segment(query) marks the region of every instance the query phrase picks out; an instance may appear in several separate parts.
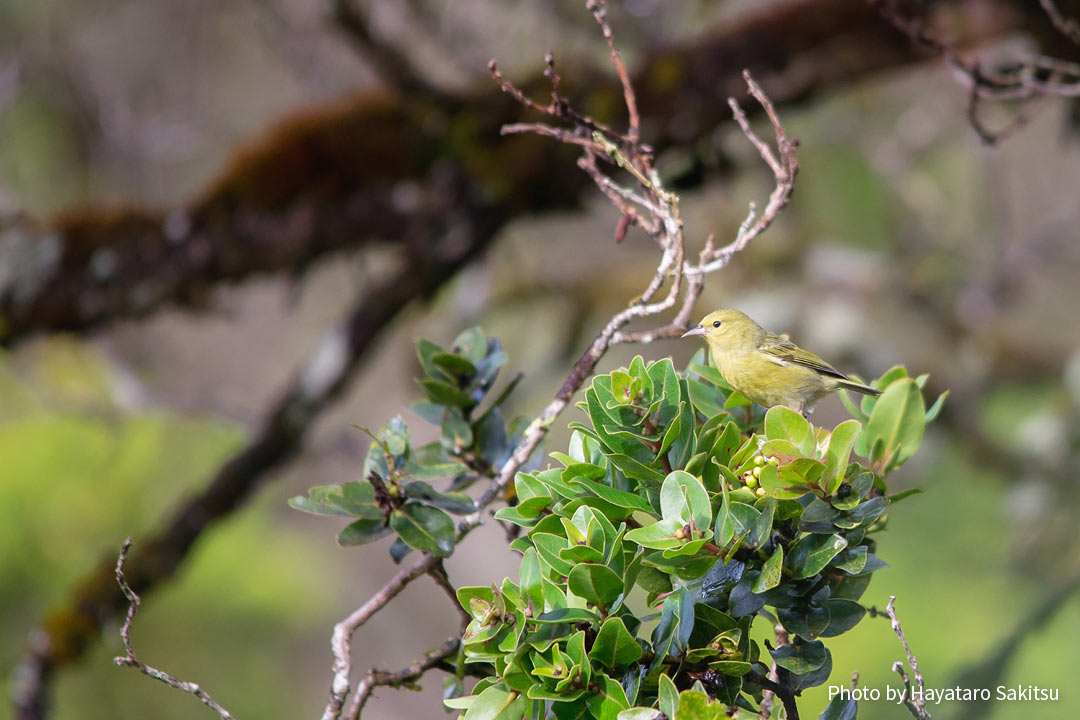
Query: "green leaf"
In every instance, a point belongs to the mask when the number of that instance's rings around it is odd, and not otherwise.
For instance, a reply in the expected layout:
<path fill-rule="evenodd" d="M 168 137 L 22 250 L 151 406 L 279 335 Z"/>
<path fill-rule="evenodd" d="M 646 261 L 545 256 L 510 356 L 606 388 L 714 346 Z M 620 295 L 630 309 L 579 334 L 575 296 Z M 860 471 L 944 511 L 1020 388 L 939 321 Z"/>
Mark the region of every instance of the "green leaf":
<path fill-rule="evenodd" d="M 728 720 L 727 706 L 719 700 L 713 701 L 703 692 L 691 690 L 681 692 L 676 712 L 679 720 Z M 749 663 L 740 663 L 745 665 L 749 667 Z M 669 715 L 669 719 L 677 716 Z"/>
<path fill-rule="evenodd" d="M 807 420 L 800 414 L 784 406 L 775 406 L 767 411 L 764 424 L 765 436 L 767 440 L 786 440 L 795 445 L 803 456 L 813 456 L 816 445 L 815 433 L 813 428 Z"/>
<path fill-rule="evenodd" d="M 768 496 L 778 499 L 792 499 L 800 497 L 811 491 L 810 487 L 803 482 L 797 482 L 796 476 L 789 476 L 782 479 L 776 467 L 771 464 L 762 465 L 762 472 L 759 478 L 760 487 L 764 489 Z M 792 481 L 794 477 L 796 481 Z"/>
<path fill-rule="evenodd" d="M 653 508 L 646 500 L 635 494 L 616 489 L 604 483 L 582 477 L 573 477 L 568 481 L 574 485 L 578 485 L 591 492 L 597 496 L 617 506 L 649 513 L 653 513 Z"/>
<path fill-rule="evenodd" d="M 765 563 L 762 568 L 761 573 L 751 586 L 753 593 L 763 593 L 779 585 L 781 577 L 781 573 L 783 562 L 783 547 L 777 544 L 773 553 Z"/>
<path fill-rule="evenodd" d="M 678 519 L 682 524 L 690 524 L 696 532 L 711 528 L 712 512 L 708 493 L 699 479 L 683 471 L 674 471 L 665 478 L 660 494 L 661 513 L 665 521 Z"/>
<path fill-rule="evenodd" d="M 664 479 L 665 475 L 632 457 L 623 453 L 605 453 L 606 457 L 629 479 L 638 481 L 646 485 L 659 485 Z"/>
<path fill-rule="evenodd" d="M 625 536 L 626 540 L 636 543 L 642 547 L 661 550 L 669 549 L 681 546 L 687 542 L 689 538 L 675 538 L 676 533 L 682 530 L 684 523 L 677 519 L 663 520 L 646 526 L 629 531 Z"/>
<path fill-rule="evenodd" d="M 797 580 L 811 577 L 819 573 L 841 551 L 847 546 L 847 539 L 837 534 L 828 535 L 820 534 L 808 534 L 798 539 L 789 547 L 788 564 Z"/>
<path fill-rule="evenodd" d="M 422 500 L 427 504 L 457 514 L 467 514 L 477 511 L 474 502 L 466 493 L 453 491 L 444 493 L 436 490 L 426 482 L 415 481 L 407 484 L 402 488 L 405 497 L 413 499 Z"/>
<path fill-rule="evenodd" d="M 774 516 L 777 505 L 776 499 L 769 498 L 757 519 L 750 533 L 746 539 L 745 544 L 752 548 L 756 548 L 760 547 L 767 541 L 771 534 Z"/>
<path fill-rule="evenodd" d="M 772 658 L 778 666 L 786 669 L 796 675 L 806 674 L 823 666 L 827 658 L 826 649 L 820 641 L 813 641 L 799 644 L 791 644 L 782 646 L 771 651 Z"/>
<path fill-rule="evenodd" d="M 561 608 L 547 612 L 533 620 L 538 623 L 565 624 L 583 622 L 595 623 L 599 621 L 599 617 L 595 612 L 582 608 Z"/>
<path fill-rule="evenodd" d="M 934 420 L 940 413 L 951 391 L 947 390 L 940 395 L 926 412 L 925 417 L 925 422 L 928 424 Z"/>
<path fill-rule="evenodd" d="M 442 405 L 464 408 L 470 408 L 475 404 L 468 395 L 450 383 L 437 380 L 424 380 L 418 381 L 425 394 L 431 402 Z"/>
<path fill-rule="evenodd" d="M 498 685 L 491 685 L 478 695 L 471 703 L 465 713 L 463 720 L 522 720 L 525 714 L 527 702 L 525 696 L 515 691 L 507 690 Z"/>
<path fill-rule="evenodd" d="M 384 513 L 375 500 L 373 487 L 368 481 L 336 485 L 316 486 L 309 489 L 307 497 L 299 496 L 289 499 L 289 505 L 295 509 L 314 514 L 348 516 L 364 519 L 381 519 Z"/>
<path fill-rule="evenodd" d="M 875 445 L 882 442 L 884 463 L 881 472 L 888 472 L 902 464 L 914 454 L 920 443 L 926 425 L 924 401 L 914 380 L 902 379 L 891 384 L 877 400 L 864 430 L 856 444 L 856 451 L 864 457 L 873 457 Z"/>
<path fill-rule="evenodd" d="M 541 565 L 535 548 L 528 548 L 523 555 L 519 570 L 520 589 L 529 606 L 532 610 L 532 617 L 542 614 L 545 606 L 544 601 Z"/>
<path fill-rule="evenodd" d="M 643 654 L 641 647 L 627 629 L 623 620 L 617 617 L 609 617 L 603 624 L 595 639 L 589 654 L 591 660 L 610 670 L 636 662 Z"/>
<path fill-rule="evenodd" d="M 830 435 L 826 449 L 825 458 L 825 469 L 821 480 L 827 495 L 833 495 L 842 483 L 847 466 L 850 453 L 862 428 L 861 424 L 855 420 L 848 420 L 837 426 Z"/>
<path fill-rule="evenodd" d="M 657 708 L 641 707 L 634 707 L 629 709 L 621 711 L 617 716 L 617 720 L 654 720 L 659 717 L 660 712 Z"/>
<path fill-rule="evenodd" d="M 667 674 L 661 674 L 658 679 L 658 697 L 660 710 L 669 718 L 675 718 L 679 703 L 679 693 L 672 679 Z"/>
<path fill-rule="evenodd" d="M 441 425 L 441 445 L 448 453 L 457 454 L 473 445 L 474 438 L 472 428 L 458 407 L 447 407 L 443 413 Z"/>
<path fill-rule="evenodd" d="M 475 365 L 480 363 L 488 353 L 489 343 L 487 338 L 479 327 L 472 327 L 464 330 L 455 338 L 451 346 L 451 351 L 461 355 Z"/>
<path fill-rule="evenodd" d="M 587 697 L 586 703 L 593 718 L 597 720 L 617 720 L 622 711 L 630 707 L 624 690 L 621 684 L 605 674 L 601 673 L 593 676 L 599 692 L 591 692 Z"/>
<path fill-rule="evenodd" d="M 453 552 L 454 546 L 455 528 L 453 520 L 442 510 L 415 502 L 408 502 L 399 509 L 392 512 L 390 518 L 390 526 L 401 538 L 407 544 L 417 550 L 441 557 L 447 557 Z"/>
<path fill-rule="evenodd" d="M 432 361 L 434 357 L 443 351 L 440 346 L 426 339 L 417 339 L 416 344 L 417 355 L 425 374 L 432 379 L 444 381 L 448 382 L 452 382 L 453 378 L 436 366 Z"/>
<path fill-rule="evenodd" d="M 623 582 L 621 577 L 609 568 L 603 565 L 587 563 L 576 565 L 570 572 L 568 578 L 568 586 L 573 593 L 605 611 L 611 608 L 622 594 L 623 590 Z"/>
<path fill-rule="evenodd" d="M 361 519 L 349 525 L 338 534 L 337 542 L 343 546 L 349 546 L 369 543 L 391 533 L 390 528 L 386 526 L 385 518 L 377 519 Z"/>
<path fill-rule="evenodd" d="M 923 490 L 919 488 L 909 488 L 909 489 L 892 494 L 887 496 L 890 504 L 894 504 L 911 496 L 923 493 Z"/>
<path fill-rule="evenodd" d="M 533 532 L 530 536 L 542 561 L 548 565 L 554 572 L 561 576 L 567 576 L 573 568 L 573 564 L 562 559 L 559 555 L 560 551 L 569 547 L 569 542 L 565 537 L 551 533 Z"/>
<path fill-rule="evenodd" d="M 858 603 L 850 600 L 837 598 L 829 598 L 825 604 L 829 611 L 830 619 L 829 624 L 825 630 L 820 633 L 820 637 L 835 637 L 853 628 L 865 616 L 866 610 Z"/>
<path fill-rule="evenodd" d="M 431 358 L 431 363 L 448 375 L 456 379 L 470 377 L 476 373 L 476 366 L 461 356 L 452 353 L 442 352 L 434 354 Z"/>
<path fill-rule="evenodd" d="M 850 696 L 846 698 L 840 693 L 831 700 L 829 704 L 819 717 L 819 720 L 856 720 L 857 714 L 857 703 L 855 699 Z"/>

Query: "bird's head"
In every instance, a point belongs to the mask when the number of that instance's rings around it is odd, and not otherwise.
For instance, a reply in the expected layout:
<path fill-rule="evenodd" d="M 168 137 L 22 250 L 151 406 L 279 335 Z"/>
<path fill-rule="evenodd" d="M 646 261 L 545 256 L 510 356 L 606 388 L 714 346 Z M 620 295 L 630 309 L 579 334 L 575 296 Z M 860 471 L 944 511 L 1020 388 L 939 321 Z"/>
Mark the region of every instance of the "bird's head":
<path fill-rule="evenodd" d="M 724 309 L 710 313 L 703 318 L 700 323 L 688 330 L 682 337 L 703 336 L 712 348 L 727 350 L 733 350 L 745 346 L 756 347 L 766 333 L 754 320 L 740 311 L 729 309 Z"/>

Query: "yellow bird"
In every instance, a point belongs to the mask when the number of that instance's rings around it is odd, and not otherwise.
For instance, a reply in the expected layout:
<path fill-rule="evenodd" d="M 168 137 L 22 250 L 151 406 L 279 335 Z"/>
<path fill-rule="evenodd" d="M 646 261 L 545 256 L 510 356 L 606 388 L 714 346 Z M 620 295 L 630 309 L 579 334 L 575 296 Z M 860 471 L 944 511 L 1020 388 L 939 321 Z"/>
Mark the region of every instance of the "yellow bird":
<path fill-rule="evenodd" d="M 709 346 L 713 363 L 724 378 L 733 388 L 751 400 L 765 407 L 784 405 L 806 416 L 821 398 L 839 389 L 847 389 L 873 396 L 881 395 L 881 391 L 850 379 L 814 354 L 799 347 L 784 337 L 766 331 L 752 319 L 740 311 L 727 309 L 707 314 L 699 324 L 681 336 L 704 336 Z"/>

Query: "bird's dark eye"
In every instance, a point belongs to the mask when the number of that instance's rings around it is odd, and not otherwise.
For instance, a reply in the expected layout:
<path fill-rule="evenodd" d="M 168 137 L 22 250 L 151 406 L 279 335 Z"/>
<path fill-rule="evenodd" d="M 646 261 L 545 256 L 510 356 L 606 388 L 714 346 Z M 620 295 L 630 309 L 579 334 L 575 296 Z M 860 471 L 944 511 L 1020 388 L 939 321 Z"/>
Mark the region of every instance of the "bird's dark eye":
<path fill-rule="evenodd" d="M 720 327 L 721 325 L 721 321 L 717 320 L 713 322 L 713 327 L 716 328 Z"/>

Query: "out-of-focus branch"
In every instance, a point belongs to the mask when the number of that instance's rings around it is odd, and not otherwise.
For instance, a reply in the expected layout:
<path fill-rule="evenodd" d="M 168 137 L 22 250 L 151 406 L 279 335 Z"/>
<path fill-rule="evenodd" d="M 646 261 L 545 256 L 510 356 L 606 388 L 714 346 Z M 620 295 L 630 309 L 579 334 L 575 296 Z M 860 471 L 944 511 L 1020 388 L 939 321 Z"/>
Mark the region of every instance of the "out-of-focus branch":
<path fill-rule="evenodd" d="M 443 228 L 444 234 L 417 243 L 402 254 L 400 269 L 365 290 L 338 326 L 323 337 L 287 389 L 268 411 L 262 427 L 246 447 L 221 467 L 205 490 L 179 507 L 131 556 L 127 571 L 128 581 L 137 592 L 145 592 L 171 577 L 205 528 L 218 519 L 229 515 L 277 470 L 298 457 L 308 430 L 322 411 L 340 397 L 380 332 L 412 301 L 428 297 L 489 243 L 495 226 L 480 217 L 459 216 Z M 47 615 L 40 628 L 31 633 L 30 648 L 19 669 L 12 690 L 19 718 L 26 720 L 45 717 L 50 675 L 57 669 L 76 660 L 98 636 L 104 623 L 121 613 L 127 600 L 112 580 L 111 558 L 77 583 L 69 598 Z M 459 196 L 445 201 L 464 207 Z"/>
<path fill-rule="evenodd" d="M 125 577 L 125 564 L 132 542 L 130 536 L 124 543 L 118 557 L 115 572 L 117 582 L 129 605 L 125 621 L 120 632 L 126 653 L 124 656 L 118 656 L 113 660 L 117 665 L 131 667 L 146 675 L 181 691 L 195 696 L 219 715 L 222 720 L 233 720 L 233 716 L 226 709 L 213 699 L 211 695 L 196 683 L 181 680 L 165 672 L 144 663 L 137 658 L 130 636 L 131 629 L 134 617 L 141 600 L 128 583 Z"/>
<path fill-rule="evenodd" d="M 940 55 L 950 67 L 957 82 L 969 92 L 968 121 L 986 145 L 993 145 L 1028 123 L 1036 109 L 1046 97 L 1080 98 L 1080 64 L 1045 55 L 1029 54 L 1001 66 L 989 68 L 977 60 L 972 60 L 959 53 L 954 44 L 940 39 L 922 20 L 905 16 L 900 7 L 900 0 L 869 0 L 890 23 L 914 43 Z M 988 127 L 978 111 L 982 101 L 1009 102 L 1019 103 L 1013 119 L 1002 128 L 995 130 Z M 1075 22 L 1065 19 L 1051 0 L 1041 0 L 1056 29 L 1071 38 L 1080 31 Z"/>
<path fill-rule="evenodd" d="M 415 68 L 412 58 L 385 39 L 376 37 L 370 26 L 370 21 L 366 14 L 356 7 L 357 0 L 329 0 L 332 20 L 350 38 L 352 47 L 360 54 L 364 61 L 370 64 L 380 78 L 389 87 L 403 93 L 425 93 L 438 95 L 439 93 Z"/>
<path fill-rule="evenodd" d="M 428 183 L 430 174 L 467 157 L 484 159 L 469 166 L 471 180 L 503 222 L 522 213 L 575 206 L 583 186 L 573 169 L 578 157 L 521 135 L 499 138 L 496 128 L 521 121 L 527 110 L 498 92 L 482 90 L 468 96 L 386 95 L 351 98 L 287 119 L 257 143 L 239 152 L 226 170 L 193 201 L 163 212 L 134 208 L 76 210 L 44 223 L 22 219 L 0 231 L 0 344 L 11 346 L 39 332 L 88 332 L 121 319 L 146 316 L 168 306 L 204 310 L 215 287 L 267 273 L 294 274 L 325 255 L 361 247 L 376 240 L 395 241 L 424 225 L 423 196 L 415 191 Z M 655 147 L 692 146 L 722 122 L 725 98 L 742 91 L 741 68 L 749 68 L 774 103 L 797 101 L 870 75 L 924 60 L 927 54 L 885 23 L 869 5 L 842 1 L 788 0 L 738 15 L 684 46 L 660 49 L 645 58 L 633 78 L 640 120 Z M 955 1 L 940 4 L 958 26 L 954 44 L 962 48 L 1016 30 L 1041 32 L 1018 2 Z M 602 74 L 582 70 L 580 106 L 613 106 L 604 99 L 621 88 Z M 539 76 L 516 83 L 526 89 L 540 87 L 546 80 Z"/>
<path fill-rule="evenodd" d="M 1071 575 L 1050 591 L 1028 614 L 1021 618 L 1011 633 L 1001 640 L 996 649 L 986 653 L 984 659 L 958 673 L 956 684 L 960 687 L 996 687 L 1002 683 L 1012 661 L 1025 640 L 1044 628 L 1056 617 L 1058 613 L 1080 589 L 1080 572 L 1074 569 Z M 988 702 L 976 701 L 965 704 L 955 716 L 956 720 L 975 720 L 989 715 Z"/>
<path fill-rule="evenodd" d="M 1075 43 L 1080 44 L 1080 24 L 1074 19 L 1065 16 L 1057 5 L 1056 0 L 1040 0 L 1040 4 L 1050 19 L 1056 29 Z"/>

